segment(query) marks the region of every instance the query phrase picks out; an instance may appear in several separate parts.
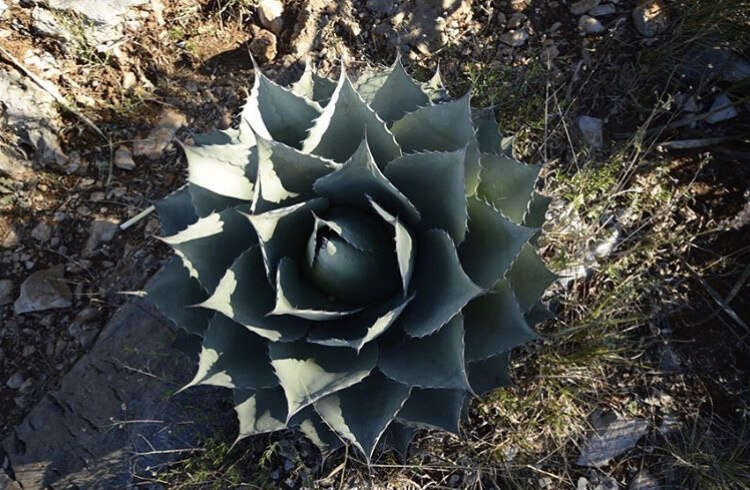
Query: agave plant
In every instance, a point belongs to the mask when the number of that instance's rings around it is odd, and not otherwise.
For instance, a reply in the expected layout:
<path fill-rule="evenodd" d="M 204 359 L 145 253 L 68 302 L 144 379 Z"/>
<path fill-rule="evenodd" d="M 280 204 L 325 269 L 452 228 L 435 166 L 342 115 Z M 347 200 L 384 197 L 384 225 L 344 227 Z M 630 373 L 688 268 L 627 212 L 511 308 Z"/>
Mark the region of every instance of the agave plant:
<path fill-rule="evenodd" d="M 350 442 L 369 460 L 380 439 L 403 453 L 418 428 L 434 428 L 456 433 L 467 398 L 509 384 L 509 350 L 535 337 L 529 325 L 542 309 L 538 300 L 553 278 L 536 254 L 533 244 L 549 200 L 533 191 L 539 167 L 520 163 L 511 156 L 508 141 L 501 138 L 493 109 L 471 109 L 469 95 L 448 102 L 438 74 L 425 84 L 412 80 L 398 60 L 387 70 L 365 74 L 352 82 L 343 67 L 338 83 L 314 74 L 309 67 L 289 89 L 276 84 L 258 71 L 238 129 L 195 136 L 195 146 L 184 146 L 189 172 L 188 184 L 156 204 L 168 243 L 176 254 L 146 288 L 148 298 L 179 327 L 202 339 L 197 372 L 187 387 L 203 384 L 232 388 L 239 422 L 239 438 L 296 426 L 325 453 Z"/>

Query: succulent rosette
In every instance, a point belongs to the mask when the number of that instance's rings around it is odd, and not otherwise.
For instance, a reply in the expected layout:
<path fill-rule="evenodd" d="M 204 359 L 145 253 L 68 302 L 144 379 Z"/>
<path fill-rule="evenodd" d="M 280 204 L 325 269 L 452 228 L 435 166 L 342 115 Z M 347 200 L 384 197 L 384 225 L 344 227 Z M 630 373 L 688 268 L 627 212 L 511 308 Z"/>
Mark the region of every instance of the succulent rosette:
<path fill-rule="evenodd" d="M 356 446 L 369 461 L 380 439 L 403 452 L 418 428 L 434 428 L 456 433 L 467 398 L 509 384 L 509 350 L 535 337 L 529 325 L 542 309 L 539 298 L 553 278 L 536 254 L 532 241 L 541 225 L 548 200 L 533 190 L 540 167 L 516 162 L 500 132 L 492 109 L 471 109 L 469 95 L 448 101 L 438 75 L 425 84 L 411 79 L 398 59 L 390 69 L 368 73 L 351 82 L 344 68 L 338 82 L 318 76 L 309 69 L 289 89 L 276 84 L 257 71 L 238 129 L 194 136 L 195 146 L 184 146 L 189 172 L 188 184 L 156 204 L 166 238 L 176 254 L 146 288 L 147 297 L 177 326 L 202 339 L 197 371 L 189 386 L 204 384 L 233 388 L 240 438 L 296 426 L 325 453 L 347 442 Z"/>

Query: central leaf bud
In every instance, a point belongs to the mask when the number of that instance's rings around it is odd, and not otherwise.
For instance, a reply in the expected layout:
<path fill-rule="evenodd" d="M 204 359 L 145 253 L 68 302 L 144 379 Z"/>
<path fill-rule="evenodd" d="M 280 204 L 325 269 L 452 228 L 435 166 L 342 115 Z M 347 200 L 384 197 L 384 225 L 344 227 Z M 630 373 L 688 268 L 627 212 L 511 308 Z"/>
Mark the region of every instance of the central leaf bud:
<path fill-rule="evenodd" d="M 393 230 L 385 223 L 376 217 L 355 208 L 345 207 L 333 207 L 318 219 L 306 251 L 309 274 L 312 280 L 321 291 L 344 303 L 360 306 L 388 298 L 397 292 L 401 284 L 395 250 Z"/>

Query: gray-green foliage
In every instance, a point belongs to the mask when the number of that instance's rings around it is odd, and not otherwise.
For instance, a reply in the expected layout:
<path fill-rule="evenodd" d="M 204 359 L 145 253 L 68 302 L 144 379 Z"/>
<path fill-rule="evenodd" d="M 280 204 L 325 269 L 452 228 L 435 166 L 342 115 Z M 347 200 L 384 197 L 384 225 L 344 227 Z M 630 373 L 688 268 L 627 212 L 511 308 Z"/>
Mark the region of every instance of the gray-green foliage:
<path fill-rule="evenodd" d="M 539 297 L 554 278 L 537 256 L 533 244 L 549 201 L 533 191 L 539 168 L 515 161 L 491 111 L 471 108 L 468 95 L 448 102 L 438 76 L 423 85 L 412 80 L 398 61 L 388 70 L 369 74 L 354 82 L 344 72 L 336 84 L 309 71 L 288 90 L 258 73 L 238 129 L 195 136 L 195 146 L 185 147 L 190 182 L 157 204 L 166 238 L 177 253 L 147 287 L 147 295 L 174 323 L 202 340 L 197 373 L 187 387 L 206 383 L 233 389 L 240 426 L 239 438 L 296 426 L 325 452 L 351 442 L 369 459 L 380 440 L 403 451 L 419 427 L 456 431 L 468 395 L 480 395 L 509 382 L 508 351 L 535 337 L 526 319 L 539 318 Z"/>

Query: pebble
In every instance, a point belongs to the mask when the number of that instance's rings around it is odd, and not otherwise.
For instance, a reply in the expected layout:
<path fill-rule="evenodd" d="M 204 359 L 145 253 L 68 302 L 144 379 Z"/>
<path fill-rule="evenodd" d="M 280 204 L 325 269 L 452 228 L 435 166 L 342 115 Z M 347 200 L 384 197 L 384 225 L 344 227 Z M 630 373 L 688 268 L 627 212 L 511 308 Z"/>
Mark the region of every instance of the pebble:
<path fill-rule="evenodd" d="M 92 255 L 100 244 L 111 241 L 114 237 L 118 229 L 119 223 L 110 219 L 97 219 L 92 222 L 89 237 L 84 251 L 84 255 Z"/>
<path fill-rule="evenodd" d="M 570 5 L 570 11 L 575 15 L 580 15 L 585 13 L 600 4 L 600 0 L 579 0 Z"/>
<path fill-rule="evenodd" d="M 578 26 L 580 30 L 586 34 L 595 34 L 604 31 L 604 27 L 599 20 L 591 16 L 587 15 L 584 15 L 580 17 Z"/>
<path fill-rule="evenodd" d="M 579 117 L 577 123 L 585 142 L 593 148 L 603 148 L 603 123 L 601 119 L 584 115 Z"/>
<path fill-rule="evenodd" d="M 33 228 L 31 232 L 31 236 L 36 240 L 43 243 L 49 241 L 51 237 L 52 232 L 52 228 L 48 224 L 44 222 L 40 222 Z"/>
<path fill-rule="evenodd" d="M 7 9 L 8 8 L 6 2 L 5 4 L 4 0 L 0 0 L 0 18 L 2 17 Z"/>
<path fill-rule="evenodd" d="M 519 47 L 524 45 L 528 39 L 529 35 L 523 28 L 518 30 L 512 30 L 505 33 L 500 36 L 500 41 L 509 46 L 514 47 Z"/>
<path fill-rule="evenodd" d="M 7 380 L 6 385 L 9 389 L 15 390 L 20 388 L 23 384 L 25 380 L 23 376 L 20 372 L 16 372 Z"/>
<path fill-rule="evenodd" d="M 595 7 L 588 11 L 588 15 L 595 17 L 611 15 L 616 13 L 616 9 L 614 5 L 610 4 L 603 4 Z"/>
<path fill-rule="evenodd" d="M 0 279 L 0 306 L 11 303 L 13 301 L 14 283 L 9 279 Z"/>
<path fill-rule="evenodd" d="M 722 107 L 727 106 L 726 108 L 717 112 L 711 114 L 706 118 L 706 122 L 710 124 L 714 124 L 737 117 L 738 113 L 734 106 L 730 105 L 732 102 L 725 92 L 717 96 L 709 110 L 710 113 Z"/>
<path fill-rule="evenodd" d="M 274 33 L 275 35 L 279 35 L 283 27 L 283 3 L 279 0 L 260 0 L 257 7 L 260 23 L 263 27 Z"/>
<path fill-rule="evenodd" d="M 249 45 L 250 50 L 254 56 L 261 62 L 265 62 L 274 60 L 277 54 L 277 40 L 275 35 L 270 31 L 254 26 L 253 33 L 253 38 Z"/>
<path fill-rule="evenodd" d="M 635 28 L 642 35 L 646 37 L 653 37 L 663 32 L 668 26 L 668 19 L 667 8 L 663 1 L 659 0 L 641 0 L 632 12 L 632 17 Z"/>
<path fill-rule="evenodd" d="M 136 76 L 133 72 L 127 71 L 122 75 L 122 88 L 127 91 L 134 87 L 137 82 Z"/>
<path fill-rule="evenodd" d="M 185 116 L 173 108 L 167 107 L 162 112 L 155 126 L 150 132 L 146 139 L 139 140 L 134 143 L 134 147 L 133 154 L 137 156 L 144 156 L 152 160 L 158 159 L 173 139 L 178 129 L 179 129 L 187 123 Z"/>
<path fill-rule="evenodd" d="M 133 159 L 131 151 L 125 146 L 121 146 L 115 151 L 114 161 L 114 165 L 118 168 L 125 170 L 131 170 L 135 169 L 135 163 Z"/>
<path fill-rule="evenodd" d="M 21 285 L 20 294 L 14 305 L 15 314 L 19 314 L 56 308 L 65 308 L 72 305 L 72 292 L 64 281 L 64 265 L 59 265 L 51 268 L 40 270 L 31 274 Z"/>

